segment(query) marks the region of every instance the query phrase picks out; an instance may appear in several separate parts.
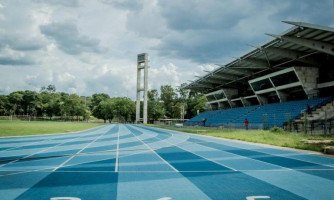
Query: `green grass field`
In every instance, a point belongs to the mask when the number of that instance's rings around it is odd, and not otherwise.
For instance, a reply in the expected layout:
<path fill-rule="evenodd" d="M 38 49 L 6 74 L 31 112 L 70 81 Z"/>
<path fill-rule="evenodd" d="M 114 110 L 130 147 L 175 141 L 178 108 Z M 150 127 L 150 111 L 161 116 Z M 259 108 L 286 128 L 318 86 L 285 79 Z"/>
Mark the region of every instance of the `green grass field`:
<path fill-rule="evenodd" d="M 14 136 L 31 135 L 40 134 L 61 133 L 79 131 L 91 128 L 102 125 L 101 123 L 95 123 L 75 122 L 54 122 L 34 121 L 28 122 L 30 121 L 26 121 L 12 120 L 14 121 L 6 120 L 0 120 L 0 136 Z"/>
<path fill-rule="evenodd" d="M 319 135 L 307 135 L 299 133 L 288 133 L 286 132 L 278 133 L 265 130 L 244 130 L 218 129 L 199 127 L 187 127 L 177 128 L 172 126 L 158 125 L 160 126 L 154 125 L 156 127 L 164 128 L 168 129 L 203 135 L 232 139 L 245 141 L 273 145 L 277 146 L 294 148 L 299 149 L 316 151 L 321 152 L 323 151 L 323 146 L 306 144 L 301 140 L 309 139 L 322 140 L 334 140 L 334 135 L 329 136 Z"/>

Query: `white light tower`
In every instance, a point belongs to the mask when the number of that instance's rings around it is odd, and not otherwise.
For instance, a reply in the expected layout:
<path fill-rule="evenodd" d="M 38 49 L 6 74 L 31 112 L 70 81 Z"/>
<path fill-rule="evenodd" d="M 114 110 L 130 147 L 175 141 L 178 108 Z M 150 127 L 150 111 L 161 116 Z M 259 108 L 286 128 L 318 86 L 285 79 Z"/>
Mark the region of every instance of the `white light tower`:
<path fill-rule="evenodd" d="M 142 90 L 144 92 L 144 96 L 143 115 L 143 123 L 146 124 L 147 124 L 147 102 L 148 82 L 148 67 L 149 69 L 148 62 L 148 55 L 147 53 L 137 54 L 137 86 L 136 105 L 136 123 L 138 123 L 141 121 L 140 118 L 140 95 Z M 141 71 L 144 70 L 144 84 L 142 88 L 141 84 L 141 75 L 142 77 Z"/>

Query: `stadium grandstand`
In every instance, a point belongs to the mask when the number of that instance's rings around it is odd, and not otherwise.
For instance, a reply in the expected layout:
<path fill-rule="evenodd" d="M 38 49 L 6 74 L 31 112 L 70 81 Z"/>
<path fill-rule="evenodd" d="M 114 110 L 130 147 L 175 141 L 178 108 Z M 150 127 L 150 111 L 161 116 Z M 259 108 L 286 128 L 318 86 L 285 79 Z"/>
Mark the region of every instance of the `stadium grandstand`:
<path fill-rule="evenodd" d="M 300 123 L 311 122 L 309 126 L 333 127 L 330 119 L 334 118 L 333 100 L 334 86 L 334 28 L 301 22 L 283 21 L 294 26 L 280 35 L 266 34 L 274 39 L 261 46 L 253 46 L 253 50 L 227 64 L 215 64 L 219 67 L 212 71 L 205 71 L 208 73 L 183 87 L 192 91 L 205 94 L 208 101 L 206 111 L 187 121 L 184 125 L 224 126 L 243 127 L 246 118 L 250 128 L 270 128 L 276 126 L 282 127 L 287 125 L 291 128 L 298 129 Z"/>

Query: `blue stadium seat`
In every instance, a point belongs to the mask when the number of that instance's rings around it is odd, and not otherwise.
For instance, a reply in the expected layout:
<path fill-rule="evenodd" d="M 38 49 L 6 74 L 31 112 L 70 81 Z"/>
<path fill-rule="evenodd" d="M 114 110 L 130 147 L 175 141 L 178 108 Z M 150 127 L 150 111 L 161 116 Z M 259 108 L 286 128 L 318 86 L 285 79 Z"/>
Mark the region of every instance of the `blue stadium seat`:
<path fill-rule="evenodd" d="M 276 126 L 282 127 L 284 123 L 297 117 L 305 110 L 308 105 L 311 107 L 316 107 L 320 105 L 324 102 L 330 98 L 318 98 L 303 100 L 269 104 L 228 109 L 212 111 L 208 111 L 204 112 L 185 122 L 185 125 L 203 125 L 203 119 L 207 119 L 205 126 L 210 126 L 214 127 L 219 126 L 228 126 L 232 124 L 239 126 L 243 126 L 244 119 L 247 118 L 251 127 L 254 125 L 258 125 L 263 127 L 270 128 Z"/>

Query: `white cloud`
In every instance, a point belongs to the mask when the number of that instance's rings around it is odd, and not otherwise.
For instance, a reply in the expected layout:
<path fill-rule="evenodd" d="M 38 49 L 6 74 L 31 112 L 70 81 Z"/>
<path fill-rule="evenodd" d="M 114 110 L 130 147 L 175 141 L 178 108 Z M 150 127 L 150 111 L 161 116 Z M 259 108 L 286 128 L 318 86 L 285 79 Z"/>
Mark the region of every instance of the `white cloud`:
<path fill-rule="evenodd" d="M 126 1 L 112 0 L 89 1 L 79 0 L 36 0 L 32 1 L 10 0 L 0 0 L 0 92 L 5 93 L 16 90 L 23 90 L 27 89 L 38 90 L 43 86 L 54 83 L 59 91 L 76 92 L 82 95 L 89 95 L 100 92 L 104 92 L 114 96 L 135 96 L 136 80 L 136 54 L 144 52 L 150 53 L 150 67 L 149 80 L 151 88 L 158 88 L 164 84 L 179 85 L 184 82 L 195 79 L 195 75 L 205 75 L 204 69 L 210 71 L 215 67 L 207 63 L 225 63 L 231 60 L 231 56 L 238 56 L 250 49 L 244 44 L 249 43 L 256 45 L 268 39 L 263 33 L 268 32 L 279 33 L 285 30 L 289 26 L 279 22 L 286 19 L 307 21 L 324 25 L 334 25 L 334 17 L 332 2 L 328 0 L 321 4 L 312 0 L 300 1 L 278 0 L 267 1 L 263 0 L 257 1 L 221 1 L 217 0 L 199 1 L 191 0 L 187 1 L 177 0 L 164 1 L 152 0 Z"/>

